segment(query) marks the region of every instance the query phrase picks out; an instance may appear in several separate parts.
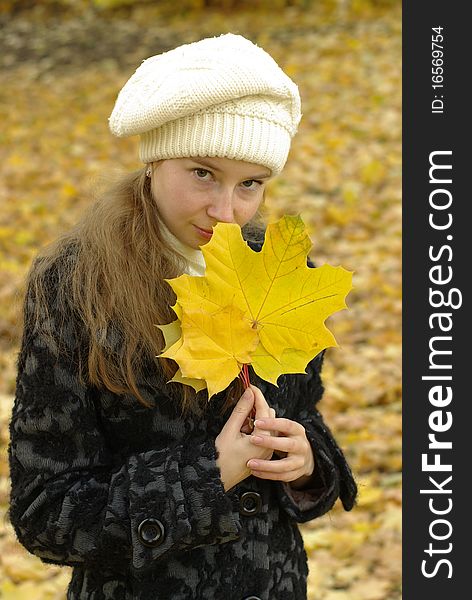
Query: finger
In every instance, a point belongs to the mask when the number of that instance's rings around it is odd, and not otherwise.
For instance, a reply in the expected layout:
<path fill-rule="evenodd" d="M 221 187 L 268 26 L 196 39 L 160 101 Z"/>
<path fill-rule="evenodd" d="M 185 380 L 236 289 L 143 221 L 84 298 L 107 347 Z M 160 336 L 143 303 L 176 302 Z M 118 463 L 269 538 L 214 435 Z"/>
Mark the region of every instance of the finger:
<path fill-rule="evenodd" d="M 247 388 L 242 395 L 234 407 L 232 412 L 225 426 L 235 434 L 240 431 L 251 412 L 254 404 L 254 393 L 251 389 Z"/>
<path fill-rule="evenodd" d="M 302 454 L 303 452 L 303 445 L 299 438 L 289 437 L 266 436 L 258 435 L 253 433 L 250 437 L 250 442 L 255 445 L 287 453 Z"/>
<path fill-rule="evenodd" d="M 255 415 L 255 419 L 260 418 L 271 418 L 270 407 L 260 389 L 250 383 L 250 388 L 253 390 L 255 398 L 254 405 L 256 414 Z M 257 432 L 261 435 L 270 435 L 270 432 L 264 431 Z M 256 428 L 254 428 L 254 432 L 256 432 Z"/>
<path fill-rule="evenodd" d="M 302 472 L 304 468 L 304 461 L 302 457 L 297 457 L 293 456 L 278 460 L 251 459 L 247 461 L 246 465 L 250 470 L 263 471 L 274 473 L 281 473 L 293 470 L 299 470 Z"/>
<path fill-rule="evenodd" d="M 267 402 L 261 390 L 256 386 L 250 384 L 250 389 L 254 392 L 255 400 L 254 404 L 256 413 L 256 418 L 260 417 L 261 418 L 268 418 L 271 416 L 270 411 L 270 407 Z"/>
<path fill-rule="evenodd" d="M 276 414 L 275 409 L 271 408 L 270 409 L 270 418 L 275 418 L 276 416 Z M 278 432 L 276 431 L 270 431 L 271 436 L 278 436 Z M 259 430 L 260 432 L 260 429 Z"/>
<path fill-rule="evenodd" d="M 264 479 L 279 481 L 283 481 L 288 483 L 297 479 L 302 476 L 302 472 L 299 470 L 295 470 L 282 473 L 276 473 L 265 471 L 259 471 L 251 470 L 251 475 L 259 478 Z"/>
<path fill-rule="evenodd" d="M 305 428 L 301 423 L 285 418 L 280 417 L 278 418 L 265 417 L 261 419 L 256 417 L 255 425 L 260 431 L 271 430 L 291 436 L 299 436 L 306 437 Z"/>

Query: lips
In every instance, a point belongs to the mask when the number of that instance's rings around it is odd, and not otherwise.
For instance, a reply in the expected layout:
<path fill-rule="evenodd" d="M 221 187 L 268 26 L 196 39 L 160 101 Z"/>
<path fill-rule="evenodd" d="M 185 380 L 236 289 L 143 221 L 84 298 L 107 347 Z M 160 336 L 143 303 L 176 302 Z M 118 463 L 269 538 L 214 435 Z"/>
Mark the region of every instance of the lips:
<path fill-rule="evenodd" d="M 213 233 L 213 229 L 209 228 L 211 229 L 205 229 L 202 227 L 200 227 L 197 225 L 194 226 L 198 229 L 200 229 L 200 231 L 204 231 L 206 233 Z"/>
<path fill-rule="evenodd" d="M 201 239 L 208 241 L 212 238 L 213 234 L 213 230 L 207 230 L 194 225 L 196 232 L 197 232 Z"/>

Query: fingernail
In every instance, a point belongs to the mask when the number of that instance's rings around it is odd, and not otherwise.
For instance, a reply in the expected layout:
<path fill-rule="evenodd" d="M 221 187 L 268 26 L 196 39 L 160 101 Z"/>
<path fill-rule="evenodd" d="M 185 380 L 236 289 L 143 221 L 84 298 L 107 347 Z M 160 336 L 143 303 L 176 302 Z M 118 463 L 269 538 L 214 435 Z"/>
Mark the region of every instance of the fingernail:
<path fill-rule="evenodd" d="M 254 424 L 255 427 L 260 427 L 265 425 L 265 421 L 263 421 L 259 419 L 255 421 Z"/>
<path fill-rule="evenodd" d="M 248 460 L 247 466 L 250 468 L 255 468 L 257 467 L 259 463 L 255 461 L 251 460 L 249 462 Z"/>
<path fill-rule="evenodd" d="M 252 393 L 252 392 L 249 388 L 245 390 L 242 397 L 243 399 L 247 399 L 251 397 Z"/>
<path fill-rule="evenodd" d="M 263 440 L 261 436 L 256 436 L 252 435 L 251 434 L 250 439 L 253 443 L 261 443 Z"/>

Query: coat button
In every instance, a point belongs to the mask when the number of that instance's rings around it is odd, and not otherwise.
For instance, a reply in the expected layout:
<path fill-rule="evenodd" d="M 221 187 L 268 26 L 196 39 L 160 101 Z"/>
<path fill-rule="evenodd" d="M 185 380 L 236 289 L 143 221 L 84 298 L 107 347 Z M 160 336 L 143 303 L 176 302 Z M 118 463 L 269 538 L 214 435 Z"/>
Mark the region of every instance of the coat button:
<path fill-rule="evenodd" d="M 260 600 L 260 598 L 256 596 L 251 595 L 251 596 L 245 598 L 242 600 Z"/>
<path fill-rule="evenodd" d="M 259 493 L 251 491 L 247 491 L 249 492 L 245 492 L 240 496 L 239 507 L 240 514 L 247 516 L 253 516 L 257 514 L 261 511 L 262 505 L 262 499 Z"/>
<path fill-rule="evenodd" d="M 159 545 L 164 541 L 165 531 L 164 527 L 161 521 L 153 518 L 142 520 L 138 528 L 138 535 L 140 540 L 143 545 L 151 547 L 155 547 Z"/>

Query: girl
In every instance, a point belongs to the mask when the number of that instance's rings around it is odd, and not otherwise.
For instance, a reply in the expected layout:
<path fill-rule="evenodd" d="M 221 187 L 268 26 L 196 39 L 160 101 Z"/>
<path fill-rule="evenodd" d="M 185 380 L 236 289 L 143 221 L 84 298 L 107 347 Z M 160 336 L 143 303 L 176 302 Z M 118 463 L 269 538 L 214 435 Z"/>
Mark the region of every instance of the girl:
<path fill-rule="evenodd" d="M 29 272 L 24 310 L 24 331 L 18 362 L 17 392 L 10 425 L 11 520 L 20 543 L 44 562 L 74 567 L 66 598 L 72 600 L 305 599 L 308 566 L 298 525 L 328 512 L 339 496 L 346 511 L 353 507 L 357 491 L 349 466 L 315 406 L 323 392 L 320 376 L 322 353 L 309 363 L 306 374 L 281 375 L 276 388 L 250 372 L 253 384 L 245 392 L 239 379 L 208 401 L 208 393 L 169 381 L 178 367 L 173 361 L 157 357 L 165 345 L 156 324 L 174 321 L 175 294 L 165 280 L 182 274 L 203 275 L 206 267 L 200 247 L 209 241 L 217 222 L 237 222 L 251 248 L 260 251 L 264 235 L 260 212 L 267 180 L 281 172 L 301 116 L 298 89 L 266 52 L 240 35 L 227 34 L 188 44 L 144 61 L 119 94 L 109 122 L 112 133 L 119 136 L 140 134 L 140 157 L 145 166 L 110 188 L 73 229 L 40 253 Z M 254 407 L 256 420 L 254 429 L 249 419 Z"/>

